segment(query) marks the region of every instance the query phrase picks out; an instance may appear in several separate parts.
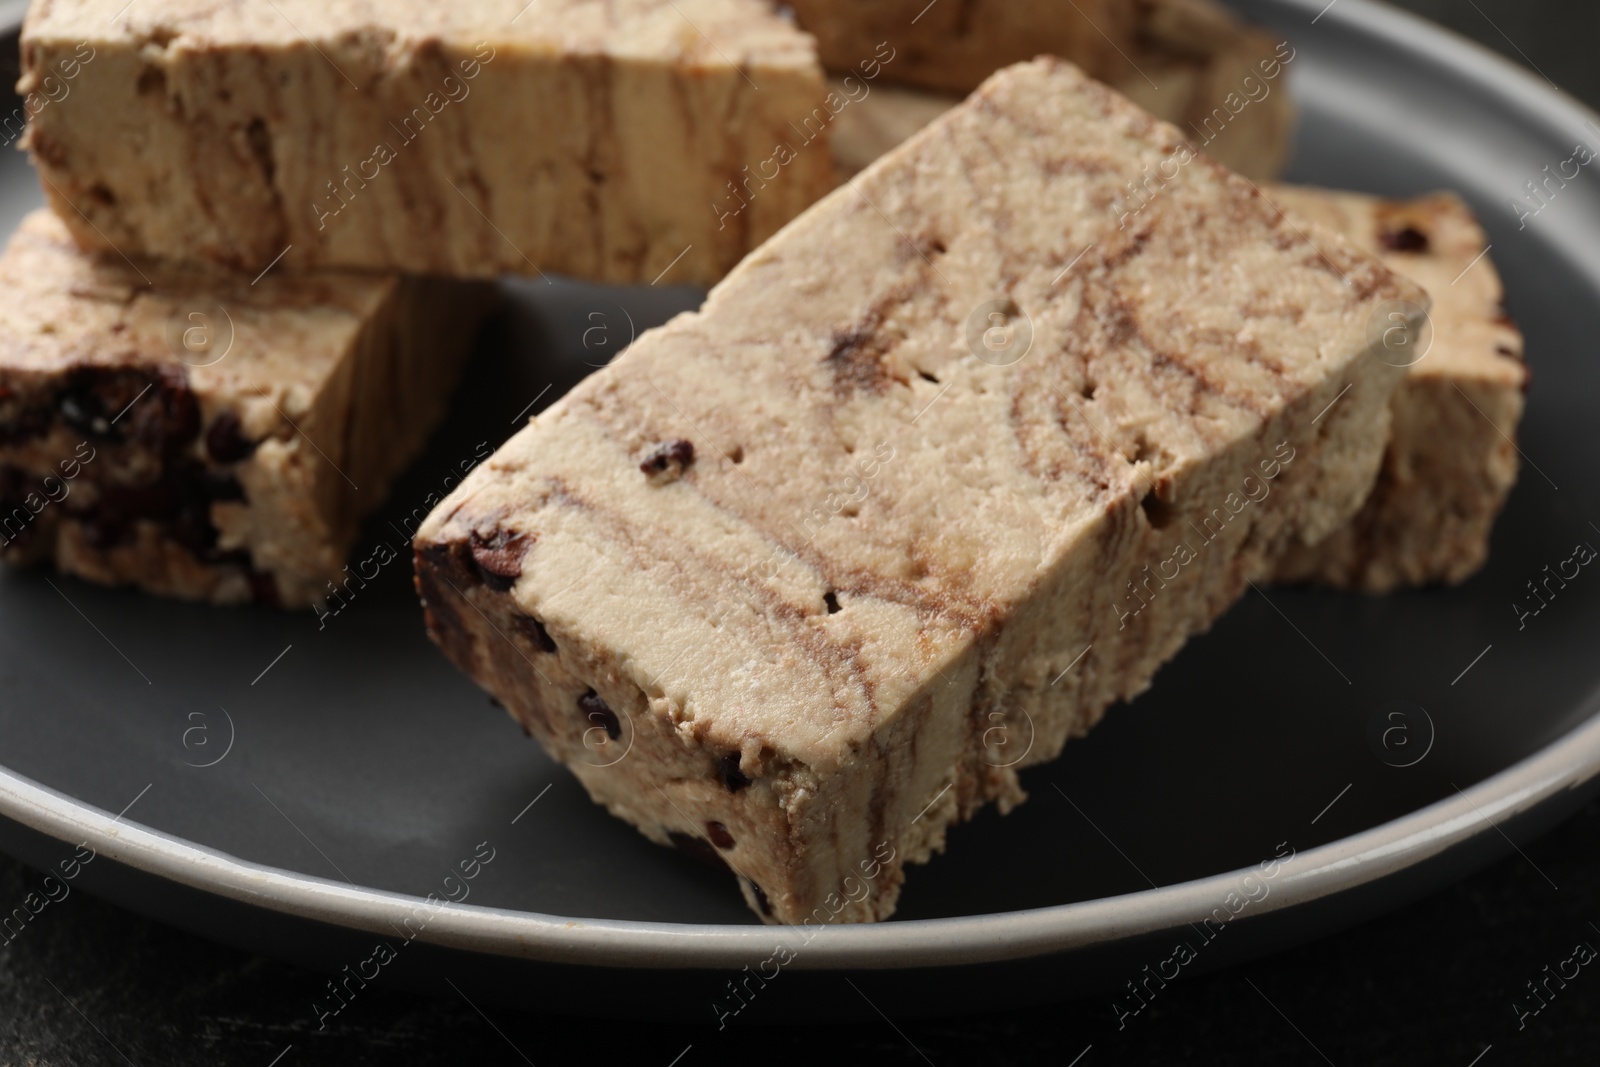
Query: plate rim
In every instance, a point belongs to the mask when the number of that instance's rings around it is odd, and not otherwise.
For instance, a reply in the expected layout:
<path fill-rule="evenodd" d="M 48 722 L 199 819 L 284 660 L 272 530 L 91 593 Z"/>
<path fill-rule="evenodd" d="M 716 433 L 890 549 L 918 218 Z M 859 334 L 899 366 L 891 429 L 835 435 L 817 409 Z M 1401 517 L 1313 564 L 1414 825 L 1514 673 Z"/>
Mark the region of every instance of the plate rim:
<path fill-rule="evenodd" d="M 447 949 L 545 962 L 621 968 L 736 968 L 771 952 L 775 941 L 805 941 L 789 965 L 801 970 L 918 968 L 1003 962 L 1042 956 L 1171 930 L 1207 912 L 1256 868 L 1245 867 L 1148 890 L 1041 908 L 861 925 L 794 927 L 587 919 L 427 900 L 419 896 L 352 885 L 252 862 L 122 818 L 0 766 L 0 817 L 65 843 L 83 842 L 120 865 L 224 899 L 288 916 L 379 935 L 392 931 L 392 922 L 422 906 L 438 909 L 416 939 Z M 1546 746 L 1458 794 L 1291 857 L 1273 880 L 1273 893 L 1252 907 L 1255 915 L 1280 911 L 1381 881 L 1482 835 L 1560 795 L 1579 790 L 1600 774 L 1600 710 L 1592 713 Z M 1397 42 L 1559 126 L 1600 125 L 1600 116 L 1558 88 L 1478 44 L 1413 14 L 1365 0 L 1348 0 L 1324 7 L 1321 0 L 1270 0 L 1275 6 L 1327 19 L 1364 36 Z M 17 31 L 23 2 L 0 0 L 0 36 Z"/>
<path fill-rule="evenodd" d="M 30 4 L 30 0 L 0 0 L 0 37 L 19 32 Z"/>
<path fill-rule="evenodd" d="M 425 906 L 435 911 L 416 939 L 444 948 L 552 963 L 639 969 L 739 967 L 772 952 L 774 941 L 804 941 L 789 965 L 801 970 L 917 968 L 1007 962 L 1168 931 L 1207 913 L 1257 869 L 1250 866 L 1149 890 L 1060 905 L 970 916 L 806 928 L 747 924 L 704 924 L 580 918 L 436 901 L 404 893 L 360 887 L 244 860 L 114 816 L 0 766 L 0 816 L 65 843 L 80 841 L 114 862 L 212 895 L 294 917 L 379 935 L 393 932 L 393 923 Z M 1251 906 L 1261 916 L 1308 903 L 1393 876 L 1507 823 L 1562 793 L 1580 790 L 1600 773 L 1600 715 L 1593 716 L 1539 751 L 1468 789 L 1367 830 L 1294 855 L 1282 863 L 1270 894 Z"/>

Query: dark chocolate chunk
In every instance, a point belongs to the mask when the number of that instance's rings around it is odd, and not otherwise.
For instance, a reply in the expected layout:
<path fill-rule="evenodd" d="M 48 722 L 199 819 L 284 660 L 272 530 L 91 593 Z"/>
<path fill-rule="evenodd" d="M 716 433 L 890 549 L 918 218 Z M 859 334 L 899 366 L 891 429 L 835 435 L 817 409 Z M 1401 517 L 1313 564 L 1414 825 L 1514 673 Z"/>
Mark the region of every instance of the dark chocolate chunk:
<path fill-rule="evenodd" d="M 828 614 L 834 614 L 841 610 L 841 607 L 836 593 L 831 590 L 825 594 L 824 601 Z"/>
<path fill-rule="evenodd" d="M 158 381 L 164 418 L 158 439 L 162 452 L 175 452 L 199 437 L 201 430 L 201 413 L 198 401 L 188 384 L 187 376 L 180 368 L 164 366 L 158 369 Z"/>
<path fill-rule="evenodd" d="M 522 559 L 534 540 L 524 533 L 499 529 L 486 537 L 474 532 L 470 544 L 471 554 L 484 584 L 497 592 L 508 592 L 522 573 Z"/>
<path fill-rule="evenodd" d="M 76 374 L 69 377 L 68 384 L 58 397 L 57 404 L 62 420 L 74 429 L 86 436 L 106 440 L 116 434 L 112 419 L 118 412 L 107 412 L 101 398 L 88 383 L 86 376 Z"/>
<path fill-rule="evenodd" d="M 247 553 L 220 551 L 217 546 L 219 532 L 212 522 L 210 514 L 211 500 L 204 464 L 189 458 L 178 464 L 169 464 L 164 476 L 172 485 L 177 504 L 168 522 L 172 537 L 191 551 L 197 558 L 210 563 L 242 563 L 248 566 L 250 559 Z"/>
<path fill-rule="evenodd" d="M 206 562 L 220 565 L 237 566 L 248 570 L 253 564 L 253 558 L 248 550 L 241 549 L 229 550 L 213 549 L 206 555 Z"/>
<path fill-rule="evenodd" d="M 556 654 L 557 646 L 540 620 L 531 616 L 519 616 L 515 617 L 514 622 L 517 629 L 532 642 L 539 651 L 549 654 Z"/>
<path fill-rule="evenodd" d="M 735 840 L 724 824 L 718 821 L 707 821 L 706 824 L 708 840 L 719 849 L 732 849 L 735 845 Z"/>
<path fill-rule="evenodd" d="M 151 372 L 130 368 L 111 370 L 83 366 L 69 373 L 56 394 L 55 406 L 62 420 L 88 438 L 111 441 L 132 440 L 162 456 L 175 456 L 200 434 L 200 407 L 181 368 L 162 366 Z"/>
<path fill-rule="evenodd" d="M 579 710 L 583 712 L 590 723 L 594 726 L 602 727 L 610 739 L 615 740 L 621 736 L 620 720 L 606 702 L 591 688 L 586 693 L 579 697 L 577 702 Z"/>
<path fill-rule="evenodd" d="M 69 504 L 69 514 L 80 523 L 89 545 L 103 551 L 129 541 L 140 521 L 158 525 L 160 534 L 184 548 L 204 563 L 250 566 L 250 555 L 243 551 L 224 551 L 218 548 L 218 531 L 211 521 L 210 509 L 214 500 L 243 499 L 243 491 L 236 481 L 219 479 L 196 459 L 168 459 L 155 480 L 140 484 L 97 483 L 98 500 L 85 511 Z"/>
<path fill-rule="evenodd" d="M 705 839 L 677 831 L 668 831 L 669 838 L 676 847 L 688 855 L 710 867 L 724 871 L 728 869 L 726 863 L 715 849 Z"/>
<path fill-rule="evenodd" d="M 24 549 L 34 541 L 39 527 L 34 521 L 36 512 L 25 503 L 29 496 L 37 494 L 38 490 L 28 475 L 19 469 L 8 466 L 0 466 L 0 548 Z"/>
<path fill-rule="evenodd" d="M 474 658 L 472 637 L 455 606 L 447 597 L 446 586 L 436 580 L 437 571 L 431 568 L 419 568 L 415 576 L 416 588 L 424 606 L 424 622 L 429 635 L 455 665 L 463 670 L 470 669 Z"/>
<path fill-rule="evenodd" d="M 71 517 L 78 521 L 84 538 L 90 547 L 98 551 L 105 551 L 125 542 L 131 533 L 131 525 L 123 516 L 103 510 L 84 514 L 73 513 Z"/>
<path fill-rule="evenodd" d="M 149 484 L 134 485 L 104 484 L 100 486 L 99 510 L 108 516 L 119 517 L 160 519 L 168 517 L 175 513 L 179 505 L 179 497 L 168 480 L 162 479 Z"/>
<path fill-rule="evenodd" d="M 694 461 L 695 451 L 692 442 L 681 438 L 661 445 L 644 460 L 640 464 L 640 470 L 648 476 L 667 475 L 678 476 Z"/>
<path fill-rule="evenodd" d="M 258 443 L 244 436 L 238 415 L 230 410 L 221 413 L 206 432 L 205 440 L 206 450 L 211 459 L 220 464 L 231 464 L 248 458 L 256 450 Z"/>
<path fill-rule="evenodd" d="M 1383 247 L 1392 251 L 1412 253 L 1424 253 L 1430 248 L 1430 242 L 1428 236 L 1417 228 L 1408 225 L 1396 230 L 1386 228 L 1380 229 L 1379 238 Z"/>
<path fill-rule="evenodd" d="M 230 554 L 220 552 L 217 545 L 218 531 L 209 519 L 209 504 L 204 502 L 198 507 L 186 502 L 167 523 L 167 534 L 172 540 L 186 549 L 199 560 L 209 563 L 237 562 L 237 558 L 229 558 Z"/>
<path fill-rule="evenodd" d="M 246 500 L 246 495 L 243 487 L 238 478 L 228 472 L 206 470 L 201 476 L 203 487 L 208 499 L 213 502 L 242 502 Z"/>
<path fill-rule="evenodd" d="M 280 607 L 281 603 L 275 578 L 272 574 L 249 567 L 247 573 L 255 602 L 273 607 Z"/>
<path fill-rule="evenodd" d="M 730 752 L 721 757 L 718 764 L 721 778 L 727 789 L 731 792 L 737 792 L 751 784 L 751 780 L 741 771 L 741 754 L 737 752 Z"/>
<path fill-rule="evenodd" d="M 461 558 L 464 554 L 464 544 L 457 542 L 423 544 L 415 549 L 414 569 L 419 573 L 423 570 L 423 564 L 444 576 L 453 580 L 461 575 Z"/>
<path fill-rule="evenodd" d="M 53 411 L 35 406 L 25 406 L 18 402 L 14 404 L 3 404 L 6 414 L 0 422 L 0 444 L 21 444 L 45 436 L 56 422 L 56 416 Z M 10 398 L 0 397 L 0 402 Z"/>
<path fill-rule="evenodd" d="M 473 560 L 466 540 L 418 545 L 414 550 L 414 571 L 421 591 L 421 583 L 426 574 L 429 587 L 441 591 L 453 591 L 464 595 L 467 587 L 481 579 L 481 575 Z"/>

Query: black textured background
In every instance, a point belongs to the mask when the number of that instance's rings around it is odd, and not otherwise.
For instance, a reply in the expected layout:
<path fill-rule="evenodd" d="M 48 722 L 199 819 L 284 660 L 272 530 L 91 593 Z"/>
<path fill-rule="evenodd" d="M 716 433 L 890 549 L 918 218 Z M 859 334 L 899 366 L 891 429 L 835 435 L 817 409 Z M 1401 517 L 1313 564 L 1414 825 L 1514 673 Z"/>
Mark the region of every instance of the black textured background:
<path fill-rule="evenodd" d="M 1369 925 L 1237 970 L 1178 980 L 1118 1032 L 1105 998 L 982 1017 L 830 1028 L 820 1019 L 804 1027 L 719 1033 L 709 1027 L 645 1025 L 496 1012 L 486 1016 L 462 1001 L 431 1001 L 374 986 L 323 1032 L 307 1021 L 305 991 L 318 981 L 294 968 L 211 945 L 75 892 L 0 953 L 0 1065 L 205 1065 L 538 1064 L 616 1063 L 686 1067 L 709 1063 L 1038 1064 L 1091 1067 L 1109 1064 L 1443 1064 L 1490 1067 L 1513 1064 L 1600 1063 L 1600 968 L 1585 968 L 1521 1029 L 1512 1005 L 1529 981 L 1569 957 L 1579 940 L 1600 946 L 1600 806 L 1595 804 L 1525 851 L 1434 897 Z M 1535 70 L 1592 106 L 1600 107 L 1600 4 L 1592 0 L 1404 0 L 1398 5 L 1440 22 Z M 0 900 L 21 899 L 38 877 L 0 858 Z"/>

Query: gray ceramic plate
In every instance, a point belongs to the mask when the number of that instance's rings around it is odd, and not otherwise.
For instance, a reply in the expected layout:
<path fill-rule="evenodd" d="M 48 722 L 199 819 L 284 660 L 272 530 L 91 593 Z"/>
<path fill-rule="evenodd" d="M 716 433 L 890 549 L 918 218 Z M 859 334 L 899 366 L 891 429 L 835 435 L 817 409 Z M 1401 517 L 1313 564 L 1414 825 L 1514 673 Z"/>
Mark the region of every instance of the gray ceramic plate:
<path fill-rule="evenodd" d="M 1294 178 L 1397 195 L 1453 186 L 1482 212 L 1537 371 L 1521 443 L 1528 464 L 1497 532 L 1489 568 L 1462 588 L 1373 599 L 1285 589 L 1249 597 L 1159 674 L 1155 688 L 1052 764 L 1024 775 L 1033 800 L 1005 819 L 989 813 L 952 833 L 948 853 L 911 876 L 897 920 L 873 927 L 829 928 L 812 940 L 750 923 L 731 880 L 648 842 L 598 809 L 425 641 L 405 561 L 391 564 L 323 628 L 309 616 L 186 606 L 34 572 L 0 572 L 0 847 L 50 869 L 86 840 L 100 855 L 77 875 L 82 888 L 222 941 L 327 968 L 369 971 L 378 939 L 399 946 L 384 980 L 496 1001 L 606 1014 L 711 1016 L 732 973 L 782 954 L 782 994 L 759 997 L 741 1017 L 942 1010 L 1118 987 L 1221 908 L 1232 920 L 1199 950 L 1195 970 L 1270 950 L 1401 904 L 1493 858 L 1574 808 L 1600 764 L 1600 722 L 1592 719 L 1600 669 L 1600 575 L 1582 574 L 1522 629 L 1512 608 L 1527 582 L 1600 535 L 1593 493 L 1600 456 L 1590 409 L 1600 387 L 1591 348 L 1600 331 L 1600 190 L 1587 176 L 1571 183 L 1523 230 L 1508 203 L 1527 181 L 1600 137 L 1591 115 L 1534 77 L 1411 17 L 1355 0 L 1246 1 L 1242 8 L 1295 42 L 1292 76 L 1305 113 Z M 411 511 L 462 460 L 506 436 L 524 409 L 542 407 L 638 331 L 697 301 L 694 292 L 516 284 L 512 308 L 491 326 L 452 419 L 364 537 L 356 559 L 401 540 L 390 521 Z M 0 154 L 0 213 L 7 227 L 39 198 L 22 157 Z"/>

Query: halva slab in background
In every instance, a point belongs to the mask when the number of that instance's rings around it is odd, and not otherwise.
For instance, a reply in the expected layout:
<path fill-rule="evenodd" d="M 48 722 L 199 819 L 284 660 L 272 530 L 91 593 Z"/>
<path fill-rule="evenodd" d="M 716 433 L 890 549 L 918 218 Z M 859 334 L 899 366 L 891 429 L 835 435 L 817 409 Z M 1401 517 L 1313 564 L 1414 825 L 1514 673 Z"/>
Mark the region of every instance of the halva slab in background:
<path fill-rule="evenodd" d="M 825 136 L 786 164 L 783 176 L 726 226 L 713 209 L 740 168 L 767 157 L 827 96 L 813 43 L 760 0 L 482 0 L 467 4 L 408 0 L 377 5 L 347 0 L 304 0 L 220 5 L 203 0 L 47 0 L 31 7 L 23 32 L 21 93 L 33 92 L 64 61 L 76 63 L 71 96 L 33 115 L 28 140 L 48 198 L 82 243 L 140 255 L 214 262 L 255 273 L 281 257 L 286 268 L 336 267 L 471 276 L 549 271 L 602 282 L 650 282 L 669 270 L 671 282 L 708 284 L 835 183 Z"/>
<path fill-rule="evenodd" d="M 1289 41 L 1248 25 L 1210 0 L 1161 0 L 1150 8 L 1126 69 L 1101 78 L 1153 114 L 1178 126 L 1197 146 L 1242 175 L 1260 181 L 1278 178 L 1290 155 L 1295 115 L 1287 81 L 1297 53 Z M 841 172 L 851 176 L 961 100 L 958 95 L 905 86 L 904 50 L 896 48 L 877 85 L 853 69 L 834 69 L 835 88 L 854 103 L 840 113 L 832 135 Z M 985 74 L 1010 62 L 1007 49 L 988 37 L 988 23 L 974 23 L 968 30 L 975 55 L 983 57 Z M 865 38 L 853 40 L 849 47 L 858 50 L 867 47 Z M 1037 44 L 1023 59 L 1049 49 Z M 885 42 L 900 40 L 899 34 L 887 33 Z"/>
<path fill-rule="evenodd" d="M 1394 399 L 1390 443 L 1373 495 L 1350 525 L 1316 547 L 1294 551 L 1279 568 L 1279 580 L 1305 580 L 1381 593 L 1403 586 L 1436 582 L 1459 583 L 1478 571 L 1486 561 L 1491 530 L 1517 478 L 1519 459 L 1515 442 L 1529 380 L 1521 334 L 1504 310 L 1502 280 L 1488 255 L 1487 238 L 1465 201 L 1446 192 L 1398 202 L 1363 194 L 1284 186 L 1267 191 L 1280 206 L 1334 229 L 1426 288 L 1433 300 L 1429 329 L 1414 337 L 1400 328 L 1406 310 L 1396 306 L 1382 329 L 1391 339 L 1386 358 L 1408 371 Z"/>
<path fill-rule="evenodd" d="M 1126 0 L 1078 0 L 1065 4 L 1049 0 L 965 0 L 961 3 L 929 3 L 925 0 L 790 0 L 801 26 L 816 37 L 823 64 L 833 70 L 848 69 L 877 42 L 888 41 L 900 54 L 891 80 L 921 88 L 966 94 L 1001 67 L 1046 53 L 1068 60 L 1099 79 L 1110 80 L 1129 72 L 1128 54 L 1137 48 L 1142 5 Z"/>

